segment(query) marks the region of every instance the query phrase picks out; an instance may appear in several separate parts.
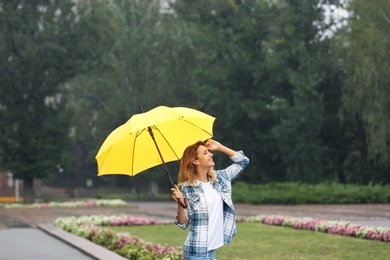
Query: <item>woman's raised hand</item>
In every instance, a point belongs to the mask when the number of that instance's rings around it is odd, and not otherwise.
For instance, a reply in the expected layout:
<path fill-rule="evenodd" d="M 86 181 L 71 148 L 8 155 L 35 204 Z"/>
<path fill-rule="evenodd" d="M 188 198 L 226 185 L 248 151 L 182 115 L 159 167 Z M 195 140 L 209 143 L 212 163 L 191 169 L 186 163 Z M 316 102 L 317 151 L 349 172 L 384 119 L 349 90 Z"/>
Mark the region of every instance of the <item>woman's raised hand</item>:
<path fill-rule="evenodd" d="M 211 151 L 215 151 L 219 149 L 221 146 L 222 145 L 218 142 L 212 139 L 209 139 L 205 144 L 206 148 Z"/>

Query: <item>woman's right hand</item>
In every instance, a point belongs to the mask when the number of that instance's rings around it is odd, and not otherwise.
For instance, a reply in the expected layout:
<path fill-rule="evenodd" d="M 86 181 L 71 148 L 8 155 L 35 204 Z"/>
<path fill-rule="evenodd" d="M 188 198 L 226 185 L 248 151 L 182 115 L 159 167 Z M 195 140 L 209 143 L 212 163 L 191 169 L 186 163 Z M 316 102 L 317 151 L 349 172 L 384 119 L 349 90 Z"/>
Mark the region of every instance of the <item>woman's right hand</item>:
<path fill-rule="evenodd" d="M 174 199 L 176 201 L 184 201 L 183 196 L 180 190 L 177 186 L 176 184 L 174 188 L 171 188 L 172 194 L 172 199 Z"/>
<path fill-rule="evenodd" d="M 187 218 L 185 213 L 185 209 L 189 206 L 188 205 L 181 192 L 179 188 L 178 188 L 176 184 L 174 188 L 171 188 L 172 194 L 172 199 L 178 202 L 178 210 L 177 215 L 178 223 L 183 224 L 184 224 Z"/>
<path fill-rule="evenodd" d="M 178 202 L 181 207 L 185 209 L 188 205 L 185 199 L 184 199 L 182 194 L 180 190 L 177 186 L 176 184 L 174 188 L 171 188 L 172 194 L 172 199 L 173 199 Z"/>

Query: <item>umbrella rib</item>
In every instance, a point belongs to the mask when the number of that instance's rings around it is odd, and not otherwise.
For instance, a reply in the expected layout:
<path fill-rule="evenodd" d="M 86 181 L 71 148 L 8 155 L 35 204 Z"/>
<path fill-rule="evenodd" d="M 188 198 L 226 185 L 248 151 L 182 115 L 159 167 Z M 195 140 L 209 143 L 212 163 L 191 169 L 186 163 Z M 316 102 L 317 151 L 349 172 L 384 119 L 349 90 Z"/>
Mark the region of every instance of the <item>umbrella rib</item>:
<path fill-rule="evenodd" d="M 134 160 L 135 151 L 137 143 L 136 141 L 137 141 L 138 136 L 140 136 L 145 129 L 140 130 L 142 131 L 138 131 L 137 130 L 136 135 L 134 142 L 134 146 L 132 147 L 133 149 L 131 161 L 133 162 L 131 165 L 132 169 L 131 168 L 131 173 L 132 175 L 130 176 L 134 176 L 134 167 L 135 163 L 134 165 Z"/>
<path fill-rule="evenodd" d="M 173 148 L 172 147 L 171 145 L 165 137 L 163 133 L 162 133 L 155 125 L 151 127 L 153 128 L 159 132 L 165 141 L 168 146 L 169 146 L 171 150 L 174 154 L 178 161 L 180 159 Z"/>
<path fill-rule="evenodd" d="M 187 120 L 183 117 L 181 118 L 177 118 L 184 121 L 189 124 L 194 125 L 192 126 L 196 127 L 206 133 L 211 136 L 214 136 L 212 135 L 214 134 L 210 133 L 197 125 Z"/>
<path fill-rule="evenodd" d="M 104 159 L 101 164 L 101 167 L 98 168 L 104 168 L 103 167 L 103 166 L 107 157 L 107 154 L 104 158 Z M 111 149 L 113 147 L 109 147 L 107 152 L 106 150 L 105 153 L 108 153 Z M 95 158 L 97 158 L 96 156 Z M 97 169 L 99 170 L 101 169 Z"/>
<path fill-rule="evenodd" d="M 159 132 L 163 138 L 170 148 L 171 150 L 175 155 L 178 161 L 180 158 L 176 153 L 175 151 L 167 140 L 164 135 L 157 127 L 158 126 L 153 125 L 151 127 Z M 185 117 L 182 117 L 177 119 L 182 120 L 191 125 L 197 128 L 211 136 L 213 136 L 214 135 L 210 133 L 202 128 L 191 122 L 185 119 L 183 118 Z"/>

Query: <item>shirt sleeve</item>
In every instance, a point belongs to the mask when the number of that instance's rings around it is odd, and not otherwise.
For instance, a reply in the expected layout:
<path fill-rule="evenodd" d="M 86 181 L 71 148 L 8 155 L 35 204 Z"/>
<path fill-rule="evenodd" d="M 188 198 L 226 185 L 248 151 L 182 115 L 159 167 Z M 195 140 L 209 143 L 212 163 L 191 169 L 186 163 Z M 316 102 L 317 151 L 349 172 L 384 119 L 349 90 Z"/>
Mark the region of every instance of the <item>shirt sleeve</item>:
<path fill-rule="evenodd" d="M 187 228 L 190 222 L 190 216 L 189 209 L 190 211 L 189 207 L 190 208 L 188 201 L 187 200 L 188 206 L 185 210 L 186 220 L 183 224 L 181 224 L 178 222 L 178 218 L 177 214 L 176 217 L 175 224 L 182 229 L 183 229 L 183 230 Z M 181 191 L 183 195 L 184 199 L 187 199 L 187 195 L 185 191 L 183 190 L 185 189 L 181 189 Z"/>
<path fill-rule="evenodd" d="M 187 211 L 187 209 L 185 209 L 186 215 L 186 221 L 182 224 L 181 225 L 178 221 L 178 216 L 176 216 L 175 224 L 180 228 L 184 230 L 187 228 L 190 222 Z"/>
<path fill-rule="evenodd" d="M 240 173 L 246 168 L 249 163 L 250 160 L 249 159 L 243 152 L 244 151 L 239 151 L 238 153 L 231 157 L 230 158 L 233 162 L 233 164 L 228 167 L 224 170 L 222 170 L 223 173 L 227 179 L 232 180 Z"/>

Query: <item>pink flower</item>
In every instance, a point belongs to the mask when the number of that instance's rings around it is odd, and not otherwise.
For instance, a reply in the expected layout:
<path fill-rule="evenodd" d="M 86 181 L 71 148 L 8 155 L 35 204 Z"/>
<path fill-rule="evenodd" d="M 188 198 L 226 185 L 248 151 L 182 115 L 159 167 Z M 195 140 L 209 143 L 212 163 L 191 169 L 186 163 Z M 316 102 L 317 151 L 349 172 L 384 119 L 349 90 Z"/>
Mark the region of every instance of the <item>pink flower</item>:
<path fill-rule="evenodd" d="M 388 242 L 390 242 L 390 230 L 388 230 L 382 233 L 382 235 L 383 241 Z"/>
<path fill-rule="evenodd" d="M 334 234 L 343 235 L 344 231 L 344 227 L 342 226 L 334 225 L 336 226 L 330 226 L 327 231 L 329 233 Z"/>
<path fill-rule="evenodd" d="M 291 225 L 291 227 L 298 229 L 304 229 L 311 230 L 315 230 L 316 226 L 320 223 L 324 221 L 320 220 L 314 219 L 309 219 L 305 220 L 304 218 L 304 220 L 293 222 Z"/>
<path fill-rule="evenodd" d="M 96 206 L 96 201 L 87 201 L 85 204 L 86 206 L 91 207 Z"/>
<path fill-rule="evenodd" d="M 109 223 L 110 226 L 124 226 L 145 225 L 151 225 L 156 224 L 156 221 L 153 219 L 137 218 L 130 216 L 123 216 L 123 217 L 113 220 L 112 219 Z"/>
<path fill-rule="evenodd" d="M 123 236 L 117 237 L 119 238 L 115 241 L 114 248 L 120 248 L 128 244 L 139 244 L 144 242 L 143 240 L 137 237 L 130 237 L 125 235 L 121 235 Z"/>
<path fill-rule="evenodd" d="M 159 244 L 155 244 L 147 243 L 149 244 L 145 244 L 144 248 L 149 251 L 156 255 L 157 256 L 165 255 L 173 252 L 177 252 L 178 251 L 177 248 L 172 247 L 168 245 L 163 246 Z"/>
<path fill-rule="evenodd" d="M 49 203 L 41 203 L 40 206 L 42 208 L 48 208 L 50 206 Z"/>
<path fill-rule="evenodd" d="M 355 237 L 358 232 L 360 228 L 360 226 L 358 225 L 351 225 L 353 226 L 349 226 L 345 227 L 343 234 L 343 235 L 348 236 L 350 236 Z"/>
<path fill-rule="evenodd" d="M 375 230 L 368 230 L 367 234 L 367 238 L 369 239 L 376 240 L 382 240 L 382 235 L 378 232 Z"/>
<path fill-rule="evenodd" d="M 267 216 L 265 217 L 264 218 L 262 222 L 265 224 L 272 225 L 282 225 L 284 221 L 284 218 L 283 217 L 275 216 Z"/>

